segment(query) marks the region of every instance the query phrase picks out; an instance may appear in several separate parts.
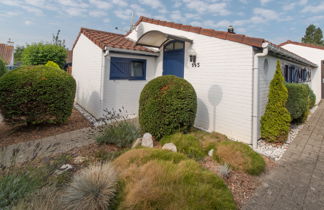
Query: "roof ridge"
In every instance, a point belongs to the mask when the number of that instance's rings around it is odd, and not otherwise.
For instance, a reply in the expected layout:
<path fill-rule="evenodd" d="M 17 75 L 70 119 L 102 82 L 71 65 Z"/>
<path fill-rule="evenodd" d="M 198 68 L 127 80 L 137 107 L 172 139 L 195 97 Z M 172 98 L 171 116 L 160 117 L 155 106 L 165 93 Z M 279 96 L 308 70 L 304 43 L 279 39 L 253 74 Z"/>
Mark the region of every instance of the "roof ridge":
<path fill-rule="evenodd" d="M 83 30 L 94 31 L 104 33 L 115 35 L 124 36 L 124 34 L 122 34 L 111 32 L 100 30 L 96 29 L 92 29 L 83 27 L 81 27 L 80 32 L 83 32 Z"/>
<path fill-rule="evenodd" d="M 313 48 L 324 50 L 324 46 L 313 44 L 309 43 L 305 43 L 289 40 L 286 41 L 278 45 L 279 46 L 281 47 L 288 44 L 296 44 L 296 45 L 308 47 Z"/>

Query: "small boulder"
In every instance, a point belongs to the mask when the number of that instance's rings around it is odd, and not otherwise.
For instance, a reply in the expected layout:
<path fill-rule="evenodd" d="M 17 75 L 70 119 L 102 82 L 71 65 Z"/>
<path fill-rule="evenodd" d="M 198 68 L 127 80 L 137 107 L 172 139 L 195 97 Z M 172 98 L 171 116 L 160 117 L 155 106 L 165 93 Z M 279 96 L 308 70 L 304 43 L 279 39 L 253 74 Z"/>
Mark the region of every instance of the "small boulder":
<path fill-rule="evenodd" d="M 212 157 L 214 152 L 214 149 L 211 149 L 210 151 L 209 149 L 208 156 Z"/>
<path fill-rule="evenodd" d="M 149 133 L 145 133 L 143 136 L 141 144 L 141 146 L 146 147 L 153 148 L 153 138 L 151 134 Z"/>
<path fill-rule="evenodd" d="M 141 145 L 142 141 L 142 138 L 137 138 L 134 142 L 132 146 L 132 148 L 135 148 Z"/>
<path fill-rule="evenodd" d="M 66 171 L 70 170 L 74 167 L 73 166 L 69 164 L 66 164 L 62 165 L 59 169 L 55 171 L 55 174 L 58 175 L 62 174 Z"/>
<path fill-rule="evenodd" d="M 172 152 L 177 152 L 177 148 L 175 144 L 171 143 L 167 143 L 163 145 L 162 149 L 167 150 L 174 151 Z"/>

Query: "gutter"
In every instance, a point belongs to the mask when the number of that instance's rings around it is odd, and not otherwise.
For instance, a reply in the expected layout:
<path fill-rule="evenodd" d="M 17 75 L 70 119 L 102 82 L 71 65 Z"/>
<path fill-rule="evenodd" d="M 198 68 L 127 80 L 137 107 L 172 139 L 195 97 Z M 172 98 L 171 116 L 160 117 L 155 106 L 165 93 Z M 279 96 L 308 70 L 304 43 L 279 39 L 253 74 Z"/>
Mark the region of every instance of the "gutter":
<path fill-rule="evenodd" d="M 105 49 L 107 48 L 107 50 L 108 50 L 112 53 L 119 53 L 135 55 L 150 56 L 157 57 L 161 54 L 158 52 L 153 52 L 139 51 L 135 50 L 121 49 L 119 48 L 105 47 Z"/>
<path fill-rule="evenodd" d="M 109 47 L 105 47 L 103 51 L 102 61 L 101 72 L 100 89 L 100 105 L 101 111 L 100 109 L 101 115 L 102 117 L 103 113 L 104 107 L 103 101 L 104 99 L 104 88 L 105 82 L 104 84 L 105 78 L 106 62 L 106 58 L 109 54 L 110 52 L 108 48 Z"/>
<path fill-rule="evenodd" d="M 258 137 L 257 138 L 258 128 L 258 108 L 259 96 L 258 92 L 259 82 L 259 57 L 263 57 L 268 55 L 269 51 L 269 43 L 265 41 L 262 45 L 263 51 L 254 55 L 253 66 L 252 72 L 253 74 L 253 79 L 252 84 L 253 88 L 252 93 L 252 119 L 252 144 L 254 149 L 258 148 L 257 147 L 257 143 Z"/>

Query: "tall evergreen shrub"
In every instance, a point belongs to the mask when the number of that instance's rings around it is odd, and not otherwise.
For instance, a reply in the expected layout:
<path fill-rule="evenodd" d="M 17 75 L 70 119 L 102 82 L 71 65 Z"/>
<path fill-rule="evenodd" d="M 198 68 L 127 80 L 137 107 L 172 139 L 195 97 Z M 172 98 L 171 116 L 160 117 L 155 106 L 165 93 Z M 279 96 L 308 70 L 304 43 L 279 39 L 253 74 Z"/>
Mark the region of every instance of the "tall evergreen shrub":
<path fill-rule="evenodd" d="M 290 114 L 286 107 L 286 103 L 288 98 L 288 91 L 285 86 L 285 82 L 282 73 L 281 67 L 279 61 L 277 61 L 277 65 L 275 74 L 270 84 L 269 90 L 268 101 L 265 112 L 261 119 L 261 137 L 266 140 L 270 142 L 284 142 L 287 138 L 290 126 L 291 119 Z"/>

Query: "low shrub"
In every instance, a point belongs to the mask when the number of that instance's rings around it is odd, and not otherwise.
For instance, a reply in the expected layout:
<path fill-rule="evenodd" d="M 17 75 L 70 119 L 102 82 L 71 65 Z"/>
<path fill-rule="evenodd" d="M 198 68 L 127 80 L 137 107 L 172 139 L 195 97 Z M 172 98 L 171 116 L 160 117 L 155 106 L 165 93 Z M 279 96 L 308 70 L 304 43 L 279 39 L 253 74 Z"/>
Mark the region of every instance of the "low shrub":
<path fill-rule="evenodd" d="M 307 85 L 307 87 L 309 95 L 309 108 L 313 108 L 315 106 L 316 100 L 316 96 L 311 88 Z"/>
<path fill-rule="evenodd" d="M 84 209 L 91 210 L 108 209 L 112 201 L 116 194 L 117 182 L 118 181 L 117 174 L 114 168 L 111 163 L 107 163 L 102 165 L 100 164 L 89 166 L 88 168 L 82 169 L 79 173 L 74 176 L 72 182 L 65 192 L 63 196 L 63 205 L 66 207 L 63 209 Z"/>
<path fill-rule="evenodd" d="M 18 174 L 13 173 L 15 174 L 6 175 L 0 178 L 0 209 L 3 209 L 8 208 L 14 205 L 18 200 L 23 198 L 30 193 L 34 191 L 39 187 L 41 183 L 39 179 L 37 177 L 33 177 L 31 174 L 27 173 L 16 173 Z"/>
<path fill-rule="evenodd" d="M 119 147 L 125 148 L 126 147 L 130 147 L 134 140 L 135 140 L 140 137 L 140 133 L 139 128 L 137 128 L 134 124 L 134 123 L 127 121 L 122 121 L 118 122 L 115 122 L 107 125 L 103 132 L 100 136 L 96 138 L 97 142 L 101 144 L 103 143 L 108 144 L 113 144 Z"/>
<path fill-rule="evenodd" d="M 45 66 L 50 67 L 56 68 L 57 69 L 61 69 L 59 65 L 56 63 L 52 61 L 48 61 L 45 65 Z"/>
<path fill-rule="evenodd" d="M 282 74 L 280 62 L 277 60 L 277 67 L 273 78 L 270 84 L 268 98 L 268 103 L 267 103 L 264 115 L 261 118 L 261 137 L 267 141 L 272 142 L 283 142 L 287 140 L 288 134 L 290 129 L 290 125 L 291 119 L 290 114 L 286 107 L 286 105 L 288 98 L 288 91 L 285 86 L 285 82 Z"/>
<path fill-rule="evenodd" d="M 150 149 L 135 149 L 125 153 L 115 160 L 114 164 L 121 172 L 120 176 L 124 183 L 123 197 L 118 205 L 118 209 L 133 209 L 135 210 L 150 209 L 237 209 L 231 193 L 221 178 L 211 172 L 204 169 L 196 162 L 187 158 L 182 154 L 164 150 Z"/>
<path fill-rule="evenodd" d="M 308 112 L 309 102 L 309 92 L 308 85 L 304 84 L 290 83 L 286 83 L 286 87 L 288 91 L 288 99 L 286 105 L 287 108 L 290 113 L 292 121 L 297 121 L 301 119 Z"/>
<path fill-rule="evenodd" d="M 222 164 L 226 163 L 236 170 L 240 170 L 252 175 L 258 175 L 263 172 L 265 168 L 265 164 L 264 160 L 261 155 L 252 150 L 249 146 L 245 144 L 240 142 L 228 141 L 222 141 L 217 143 L 213 154 L 213 158 L 217 161 Z"/>
<path fill-rule="evenodd" d="M 0 77 L 6 73 L 7 71 L 6 66 L 4 61 L 0 58 Z"/>
<path fill-rule="evenodd" d="M 200 141 L 194 136 L 189 134 L 184 134 L 178 133 L 173 135 L 165 137 L 161 139 L 161 144 L 172 143 L 176 145 L 177 147 L 178 152 L 184 153 L 185 154 L 190 158 L 198 159 L 198 160 L 203 158 L 205 155 Z"/>
<path fill-rule="evenodd" d="M 13 124 L 24 123 L 29 125 L 31 124 L 52 123 L 56 124 L 66 122 L 72 111 L 76 87 L 76 82 L 70 75 L 62 70 L 58 70 L 51 67 L 41 66 L 25 66 L 9 72 L 0 78 L 0 109 L 6 121 Z"/>
<path fill-rule="evenodd" d="M 158 140 L 165 136 L 167 136 L 179 132 L 187 133 L 192 127 L 195 119 L 197 106 L 197 97 L 194 89 L 190 83 L 183 79 L 171 75 L 167 76 L 162 76 L 154 79 L 147 83 L 141 93 L 139 107 L 139 121 L 143 132 L 149 132 Z"/>

